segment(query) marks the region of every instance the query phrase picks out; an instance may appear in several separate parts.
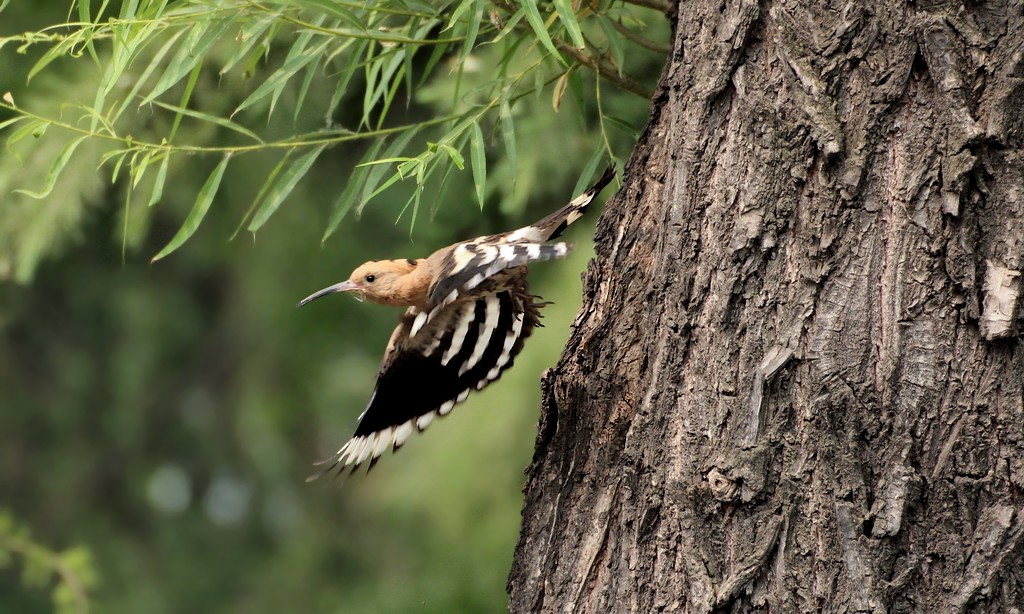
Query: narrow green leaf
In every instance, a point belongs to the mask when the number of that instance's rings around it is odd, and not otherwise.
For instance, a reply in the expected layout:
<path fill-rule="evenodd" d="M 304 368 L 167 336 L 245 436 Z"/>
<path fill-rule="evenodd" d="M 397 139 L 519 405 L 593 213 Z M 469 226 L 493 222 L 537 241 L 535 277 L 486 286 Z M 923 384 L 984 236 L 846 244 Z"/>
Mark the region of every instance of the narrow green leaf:
<path fill-rule="evenodd" d="M 335 0 L 267 0 L 265 4 L 278 4 L 287 8 L 293 8 L 296 4 L 306 8 L 312 8 L 319 12 L 326 13 L 336 17 L 340 18 L 351 26 L 357 29 L 362 30 L 372 26 L 368 25 L 366 17 L 361 19 L 357 14 L 343 6 Z M 372 4 L 367 4 L 363 6 L 369 11 L 373 8 Z"/>
<path fill-rule="evenodd" d="M 131 188 L 129 192 L 135 189 L 144 176 L 146 171 L 151 163 L 154 156 L 154 152 L 150 151 L 144 154 L 145 150 L 139 150 L 134 153 L 130 166 Z M 139 157 L 141 154 L 141 160 Z"/>
<path fill-rule="evenodd" d="M 581 117 L 586 116 L 587 108 L 586 104 L 588 99 L 584 92 L 583 82 L 580 70 L 571 70 L 569 73 L 569 91 L 580 112 Z"/>
<path fill-rule="evenodd" d="M 39 120 L 34 120 L 16 129 L 7 140 L 7 149 L 13 153 L 13 146 L 21 140 L 30 135 L 36 138 L 41 137 L 45 132 L 48 125 L 45 121 Z"/>
<path fill-rule="evenodd" d="M 454 164 L 461 170 L 464 170 L 464 159 L 460 152 L 455 148 L 444 143 L 441 143 L 437 146 L 446 152 Z"/>
<path fill-rule="evenodd" d="M 424 190 L 422 183 L 416 187 L 410 200 L 411 200 L 413 209 L 410 222 L 410 235 L 415 225 L 422 194 Z M 403 208 L 403 212 L 409 207 L 409 200 Z"/>
<path fill-rule="evenodd" d="M 35 192 L 24 190 L 16 190 L 16 192 L 23 194 L 35 199 L 42 199 L 48 196 L 54 187 L 59 176 L 67 164 L 76 149 L 89 135 L 82 135 L 65 144 L 54 161 L 48 173 L 43 187 L 39 192 Z"/>
<path fill-rule="evenodd" d="M 127 156 L 131 150 L 127 149 L 121 149 L 111 152 L 109 156 L 105 156 L 101 157 L 101 167 L 107 160 L 116 158 L 111 178 L 111 183 L 115 183 L 118 179 L 120 170 Z"/>
<path fill-rule="evenodd" d="M 170 154 L 166 153 L 163 158 L 154 181 L 153 188 L 147 207 L 152 207 L 161 200 L 164 186 L 166 182 L 166 178 L 170 159 Z"/>
<path fill-rule="evenodd" d="M 473 9 L 468 18 L 468 22 L 464 41 L 462 51 L 459 58 L 460 63 L 464 61 L 472 51 L 479 33 L 480 25 L 484 17 L 485 0 L 473 0 Z"/>
<path fill-rule="evenodd" d="M 253 212 L 263 201 L 264 197 L 267 193 L 275 184 L 278 176 L 290 159 L 296 149 L 288 149 L 281 158 L 267 177 L 260 189 L 257 195 L 241 219 L 235 230 L 231 235 L 230 240 L 234 239 L 246 224 Z"/>
<path fill-rule="evenodd" d="M 511 91 L 507 88 L 502 95 L 499 114 L 503 140 L 508 160 L 514 174 L 517 164 L 517 155 L 515 135 L 513 120 L 511 114 L 509 96 Z"/>
<path fill-rule="evenodd" d="M 297 123 L 306 97 L 313 80 L 317 74 L 320 63 L 318 58 L 307 67 L 305 76 L 298 92 L 294 106 L 293 115 L 293 122 Z"/>
<path fill-rule="evenodd" d="M 512 16 L 506 20 L 504 26 L 491 42 L 495 44 L 511 33 L 522 19 L 524 15 L 524 11 L 520 7 Z"/>
<path fill-rule="evenodd" d="M 587 163 L 583 168 L 575 186 L 572 192 L 574 196 L 582 193 L 582 191 L 588 187 L 596 171 L 599 164 L 604 158 L 604 149 L 600 148 L 596 148 Z"/>
<path fill-rule="evenodd" d="M 432 152 L 426 152 L 419 157 L 415 158 L 411 158 L 397 166 L 397 171 L 403 180 L 412 176 L 422 177 L 424 168 L 428 161 L 434 158 L 436 154 Z"/>
<path fill-rule="evenodd" d="M 308 32 L 300 35 L 288 57 L 280 68 L 258 87 L 232 112 L 233 116 L 269 95 L 280 95 L 290 79 L 300 70 L 310 62 L 317 58 L 327 46 L 330 41 L 324 41 L 319 45 L 311 49 L 307 52 L 303 43 L 309 40 L 312 35 Z M 274 108 L 271 104 L 271 114 Z"/>
<path fill-rule="evenodd" d="M 471 161 L 476 194 L 482 211 L 485 201 L 486 173 L 487 173 L 485 147 L 483 135 L 479 123 L 474 122 L 471 127 Z"/>
<path fill-rule="evenodd" d="M 256 212 L 248 228 L 249 232 L 256 232 L 271 216 L 309 170 L 317 158 L 325 150 L 326 145 L 321 145 L 312 149 L 301 156 L 285 171 L 281 175 L 280 180 L 268 191 L 264 201 Z"/>
<path fill-rule="evenodd" d="M 327 240 L 350 210 L 358 195 L 362 193 L 363 187 L 370 171 L 369 167 L 359 166 L 364 163 L 375 159 L 383 144 L 384 140 L 379 140 L 365 154 L 350 176 L 345 188 L 333 206 L 327 228 L 322 238 L 322 242 Z"/>
<path fill-rule="evenodd" d="M 338 81 L 328 107 L 327 113 L 325 115 L 328 125 L 332 125 L 335 112 L 337 111 L 342 99 L 348 92 L 348 84 L 358 68 L 359 61 L 368 45 L 372 44 L 371 41 L 362 40 L 355 42 L 355 47 L 349 54 L 348 62 L 338 78 Z"/>
<path fill-rule="evenodd" d="M 169 63 L 166 70 L 140 104 L 144 105 L 152 101 L 176 84 L 202 62 L 210 48 L 220 39 L 231 23 L 231 19 L 198 21 L 181 47 Z"/>
<path fill-rule="evenodd" d="M 566 29 L 574 45 L 579 49 L 583 49 L 586 47 L 581 30 L 574 11 L 569 0 L 553 0 L 554 5 L 560 21 Z"/>
<path fill-rule="evenodd" d="M 4 121 L 0 123 L 0 131 L 21 121 L 27 119 L 27 117 L 19 115 Z"/>
<path fill-rule="evenodd" d="M 245 24 L 235 39 L 236 46 L 230 57 L 226 60 L 219 71 L 220 76 L 226 74 L 240 61 L 245 58 L 253 47 L 262 40 L 265 40 L 263 36 L 266 32 L 276 21 L 278 14 L 269 14 L 260 19 L 251 21 Z"/>
<path fill-rule="evenodd" d="M 184 89 L 178 106 L 182 109 L 186 109 L 198 79 L 201 69 L 201 64 L 197 63 L 190 74 L 189 79 Z M 167 141 L 172 141 L 174 138 L 180 125 L 183 115 L 182 113 L 177 113 L 174 118 L 172 125 L 167 137 Z"/>
<path fill-rule="evenodd" d="M 446 194 L 449 186 L 448 181 L 454 168 L 454 165 L 447 165 L 438 188 L 434 193 L 434 197 L 431 209 L 431 220 L 434 217 L 439 209 L 441 203 L 445 201 Z"/>
<path fill-rule="evenodd" d="M 440 60 L 447 56 L 449 50 L 448 45 L 434 45 L 430 56 L 422 70 L 419 74 L 420 76 L 418 85 L 422 86 L 426 83 L 428 79 L 433 73 Z"/>
<path fill-rule="evenodd" d="M 161 259 L 165 257 L 177 249 L 188 240 L 199 226 L 207 212 L 215 196 L 231 155 L 227 153 L 208 178 L 198 195 L 193 207 L 182 226 L 168 244 L 156 255 L 151 259 L 151 263 Z"/>
<path fill-rule="evenodd" d="M 362 191 L 362 196 L 356 212 L 358 216 L 372 197 L 378 193 L 377 188 L 387 169 L 387 165 L 377 165 L 370 168 L 365 184 Z M 383 158 L 397 158 L 405 148 L 418 130 L 415 126 L 399 135 L 384 152 Z"/>
<path fill-rule="evenodd" d="M 388 93 L 385 95 L 383 105 L 380 111 L 376 129 L 382 129 L 385 120 L 388 116 L 388 112 L 391 105 L 397 96 L 397 92 L 403 81 L 403 76 L 407 64 L 403 61 L 393 78 Z M 402 55 L 408 56 L 407 53 Z"/>
<path fill-rule="evenodd" d="M 178 44 L 178 40 L 186 31 L 180 30 L 170 36 L 163 46 L 153 55 L 146 68 L 140 76 L 136 78 L 132 89 L 122 102 L 112 119 L 116 121 L 131 103 L 135 101 L 141 89 L 148 81 L 157 68 L 161 66 L 165 55 Z M 96 109 L 102 108 L 102 95 L 107 77 L 105 76 L 97 96 L 97 100 L 94 104 Z M 112 67 L 107 68 L 112 71 Z"/>
<path fill-rule="evenodd" d="M 405 177 L 402 172 L 396 170 L 396 172 L 370 194 L 365 198 L 367 202 L 390 187 L 399 181 L 405 179 Z"/>
<path fill-rule="evenodd" d="M 563 64 L 566 63 L 554 46 L 546 26 L 539 12 L 536 0 L 521 0 L 520 4 L 524 11 L 525 17 L 542 45 L 549 51 L 556 60 Z"/>
<path fill-rule="evenodd" d="M 452 12 L 447 24 L 442 31 L 443 32 L 455 29 L 459 24 L 462 17 L 476 1 L 474 0 L 460 0 L 459 3 Z"/>
<path fill-rule="evenodd" d="M 258 143 L 263 143 L 263 141 L 258 135 L 233 121 L 198 111 L 192 110 L 178 106 L 165 103 L 158 101 L 154 101 L 156 105 L 181 115 L 187 116 L 214 124 L 236 132 L 252 139 Z"/>
<path fill-rule="evenodd" d="M 368 73 L 367 88 L 364 98 L 363 116 L 361 123 L 369 125 L 370 115 L 378 102 L 390 88 L 396 71 L 402 64 L 407 49 L 399 49 L 388 58 L 381 56 L 373 62 Z M 385 113 L 381 113 L 382 120 Z"/>
<path fill-rule="evenodd" d="M 53 61 L 68 54 L 69 50 L 81 41 L 81 37 L 77 32 L 70 35 L 56 45 L 50 48 L 36 63 L 32 68 L 26 77 L 26 81 L 31 81 L 31 79 Z"/>
<path fill-rule="evenodd" d="M 120 17 L 123 20 L 132 20 L 136 15 L 139 0 L 128 0 L 123 2 Z"/>
<path fill-rule="evenodd" d="M 624 63 L 624 54 L 623 39 L 622 35 L 615 30 L 607 16 L 599 16 L 598 21 L 603 31 L 611 53 L 612 58 L 621 77 Z"/>
<path fill-rule="evenodd" d="M 415 159 L 416 158 L 404 157 L 397 157 L 393 158 L 385 158 L 377 159 L 361 163 L 356 166 L 360 167 L 366 167 L 380 165 L 402 164 Z"/>
<path fill-rule="evenodd" d="M 633 138 L 639 138 L 640 134 L 637 128 L 626 121 L 618 117 L 604 114 L 603 119 L 622 130 Z"/>
<path fill-rule="evenodd" d="M 126 261 L 126 255 L 128 242 L 129 222 L 131 214 L 131 203 L 134 190 L 133 185 L 125 188 L 125 202 L 123 214 L 122 239 L 121 254 L 122 266 Z"/>
<path fill-rule="evenodd" d="M 83 23 L 92 23 L 91 10 L 91 2 L 84 0 L 75 2 L 78 8 L 79 21 Z M 87 48 L 93 60 L 99 63 L 99 59 L 92 41 L 92 36 L 90 35 L 87 41 Z M 8 0 L 4 0 L 5 5 Z"/>
<path fill-rule="evenodd" d="M 114 137 L 119 140 L 121 139 L 116 133 L 112 124 L 103 116 L 99 114 L 91 107 L 80 104 L 69 104 L 62 105 L 62 109 L 68 107 L 80 110 L 84 115 L 93 119 L 91 131 L 99 133 L 101 132 Z"/>

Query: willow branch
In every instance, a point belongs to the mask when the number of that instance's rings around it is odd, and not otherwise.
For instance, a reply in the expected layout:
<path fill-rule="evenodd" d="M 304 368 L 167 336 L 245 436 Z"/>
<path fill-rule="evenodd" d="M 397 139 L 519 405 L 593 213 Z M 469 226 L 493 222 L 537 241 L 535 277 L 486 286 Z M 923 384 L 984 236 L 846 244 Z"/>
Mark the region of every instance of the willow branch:
<path fill-rule="evenodd" d="M 613 19 L 608 19 L 614 29 L 624 36 L 624 37 L 638 45 L 652 51 L 663 54 L 667 54 L 671 49 L 670 45 L 657 42 L 642 36 Z"/>
<path fill-rule="evenodd" d="M 664 14 L 668 14 L 675 6 L 673 3 L 662 0 L 622 0 L 626 3 L 656 10 Z"/>
<path fill-rule="evenodd" d="M 598 58 L 594 58 L 588 55 L 558 38 L 552 37 L 551 40 L 558 50 L 570 56 L 578 63 L 592 70 L 613 83 L 623 90 L 649 100 L 653 96 L 653 92 L 647 90 L 639 83 L 626 75 L 621 75 L 612 67 Z M 504 0 L 495 0 L 494 4 L 510 15 L 515 12 L 514 8 Z M 521 22 L 515 28 L 532 32 L 528 26 Z"/>
<path fill-rule="evenodd" d="M 570 45 L 558 39 L 552 38 L 553 42 L 560 51 L 570 56 L 580 64 L 587 67 L 613 83 L 623 90 L 634 94 L 645 99 L 649 99 L 653 96 L 653 92 L 645 89 L 640 83 L 625 75 L 621 75 L 611 66 L 599 59 L 590 56 Z"/>

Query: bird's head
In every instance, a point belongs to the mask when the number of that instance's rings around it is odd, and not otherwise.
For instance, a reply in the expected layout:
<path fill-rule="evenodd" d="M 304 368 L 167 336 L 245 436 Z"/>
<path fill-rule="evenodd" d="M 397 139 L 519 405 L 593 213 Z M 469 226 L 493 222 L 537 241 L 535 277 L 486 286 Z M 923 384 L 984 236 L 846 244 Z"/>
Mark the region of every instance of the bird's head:
<path fill-rule="evenodd" d="M 359 266 L 353 271 L 348 280 L 333 285 L 318 291 L 299 302 L 300 306 L 326 295 L 339 292 L 351 292 L 359 300 L 368 300 L 372 302 L 391 305 L 410 305 L 415 303 L 408 275 L 415 270 L 420 261 L 409 259 L 370 261 Z"/>

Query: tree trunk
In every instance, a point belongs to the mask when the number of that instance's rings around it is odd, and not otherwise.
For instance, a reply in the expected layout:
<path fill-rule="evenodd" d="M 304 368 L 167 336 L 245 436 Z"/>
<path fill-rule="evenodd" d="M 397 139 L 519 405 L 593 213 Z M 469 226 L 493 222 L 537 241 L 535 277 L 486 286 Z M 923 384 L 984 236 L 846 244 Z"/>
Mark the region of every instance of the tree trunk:
<path fill-rule="evenodd" d="M 597 255 L 586 275 L 584 303 L 563 359 L 546 380 L 535 458 L 528 471 L 522 530 L 508 584 L 513 612 L 949 612 L 1010 612 L 1024 606 L 1024 365 L 1017 329 L 1024 236 L 1024 12 L 1019 2 L 846 2 L 728 0 L 683 3 L 676 18 L 675 40 L 647 129 L 628 166 L 623 190 L 606 205 L 596 236 Z"/>

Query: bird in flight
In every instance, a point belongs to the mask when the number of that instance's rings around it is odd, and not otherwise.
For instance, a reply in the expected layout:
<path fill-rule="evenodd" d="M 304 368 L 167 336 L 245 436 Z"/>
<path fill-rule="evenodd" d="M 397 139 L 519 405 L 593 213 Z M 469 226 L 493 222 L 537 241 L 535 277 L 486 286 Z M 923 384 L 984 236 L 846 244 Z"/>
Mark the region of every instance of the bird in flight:
<path fill-rule="evenodd" d="M 446 416 L 474 390 L 481 390 L 511 367 L 525 340 L 539 324 L 541 304 L 528 292 L 527 263 L 565 257 L 571 247 L 563 242 L 551 242 L 583 214 L 596 196 L 616 175 L 612 165 L 593 185 L 562 208 L 534 224 L 509 232 L 475 238 L 439 249 L 427 258 L 371 261 L 357 267 L 348 279 L 318 291 L 299 302 L 298 307 L 331 293 L 350 292 L 361 300 L 406 308 L 387 345 L 374 390 L 352 437 L 333 455 L 319 463 L 327 467 L 311 479 L 337 468 L 341 471 L 368 463 L 370 469 L 390 446 L 396 452 L 414 431 L 424 431 L 437 416 Z"/>

